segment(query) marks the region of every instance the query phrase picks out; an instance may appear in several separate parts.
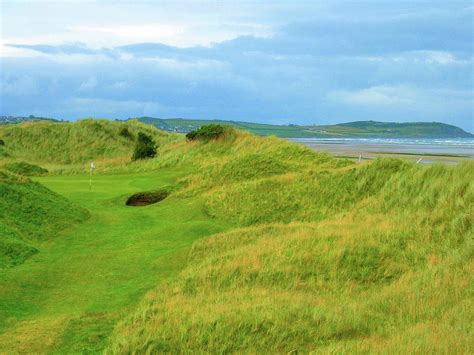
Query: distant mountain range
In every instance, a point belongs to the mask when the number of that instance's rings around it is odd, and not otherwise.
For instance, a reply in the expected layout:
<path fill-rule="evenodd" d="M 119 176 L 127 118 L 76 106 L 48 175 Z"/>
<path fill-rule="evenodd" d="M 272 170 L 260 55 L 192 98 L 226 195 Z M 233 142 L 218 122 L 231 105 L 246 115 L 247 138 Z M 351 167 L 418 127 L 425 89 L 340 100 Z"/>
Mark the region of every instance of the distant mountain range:
<path fill-rule="evenodd" d="M 172 118 L 166 119 L 150 117 L 137 117 L 136 119 L 144 123 L 153 125 L 160 129 L 173 132 L 186 133 L 196 129 L 203 125 L 214 123 L 230 125 L 263 136 L 273 135 L 285 138 L 309 138 L 313 137 L 340 138 L 345 137 L 376 138 L 474 138 L 474 135 L 456 126 L 437 122 L 411 122 L 403 123 L 368 121 L 360 121 L 331 125 L 276 125 L 236 121 L 187 119 L 181 118 Z M 46 120 L 51 121 L 58 121 L 52 118 L 38 117 L 31 115 L 27 117 L 7 116 L 0 116 L 0 124 L 13 124 L 28 121 Z"/>
<path fill-rule="evenodd" d="M 404 138 L 473 138 L 474 135 L 458 127 L 444 123 L 434 122 L 392 123 L 372 121 L 361 121 L 332 125 L 275 125 L 235 121 L 186 119 L 178 118 L 164 119 L 148 117 L 139 117 L 138 120 L 144 123 L 151 124 L 163 130 L 185 133 L 196 129 L 203 125 L 214 123 L 225 124 L 249 131 L 262 136 L 273 135 L 286 138 L 300 138 L 323 137 L 331 138 L 344 137 L 357 137 Z"/>

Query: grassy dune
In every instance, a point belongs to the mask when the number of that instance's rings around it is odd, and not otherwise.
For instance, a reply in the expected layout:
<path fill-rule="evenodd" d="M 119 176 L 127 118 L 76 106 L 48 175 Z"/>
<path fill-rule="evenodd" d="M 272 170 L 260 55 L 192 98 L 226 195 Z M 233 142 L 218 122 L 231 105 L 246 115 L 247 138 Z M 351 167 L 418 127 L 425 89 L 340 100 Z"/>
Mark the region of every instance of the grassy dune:
<path fill-rule="evenodd" d="M 141 129 L 151 133 L 159 143 L 157 158 L 130 163 L 133 138 L 129 142 L 119 135 L 124 123 L 99 121 L 103 146 L 84 154 L 81 143 L 65 148 L 74 157 L 67 161 L 67 155 L 48 165 L 57 148 L 50 130 L 70 130 L 85 139 L 94 123 L 87 121 L 76 124 L 54 124 L 44 132 L 43 123 L 31 124 L 46 152 L 28 154 L 33 147 L 21 142 L 32 133 L 21 133 L 16 144 L 11 143 L 11 127 L 0 130 L 8 155 L 4 162 L 25 161 L 49 168 L 49 176 L 36 178 L 38 188 L 51 190 L 90 216 L 86 221 L 61 229 L 20 265 L 7 269 L 0 281 L 0 352 L 72 353 L 85 352 L 129 353 L 182 352 L 380 352 L 418 352 L 469 353 L 473 351 L 473 213 L 474 197 L 473 164 L 420 166 L 392 159 L 357 164 L 275 138 L 263 138 L 232 129 L 222 138 L 208 142 L 186 142 L 183 137 L 166 134 L 139 123 L 125 123 L 134 135 Z M 125 200 L 133 193 L 164 188 L 172 193 L 164 201 L 145 207 L 126 207 Z M 103 151 L 91 191 L 84 163 Z M 30 181 L 7 172 L 8 179 Z M 75 213 L 64 210 L 64 219 Z M 17 182 L 7 182 L 8 189 Z M 1 218 L 0 226 L 8 226 Z"/>
<path fill-rule="evenodd" d="M 72 203 L 62 196 L 27 178 L 16 175 L 0 169 L 0 237 L 0 269 L 17 265 L 22 263 L 41 249 L 41 245 L 53 239 L 59 232 L 67 227 L 83 221 L 88 217 L 87 211 Z"/>
<path fill-rule="evenodd" d="M 177 279 L 149 294 L 139 309 L 116 329 L 109 348 L 110 353 L 201 350 L 214 352 L 265 351 L 275 352 L 304 351 L 350 351 L 443 352 L 466 353 L 473 349 L 472 334 L 473 211 L 474 189 L 472 178 L 473 166 L 468 164 L 453 168 L 442 166 L 420 167 L 393 160 L 380 160 L 372 164 L 315 173 L 311 169 L 262 178 L 258 170 L 254 180 L 230 183 L 224 187 L 218 186 L 208 192 L 207 207 L 215 218 L 235 221 L 249 227 L 214 236 L 194 244 L 189 264 Z"/>
<path fill-rule="evenodd" d="M 122 123 L 103 120 L 86 119 L 73 123 L 59 123 L 42 121 L 38 122 L 28 122 L 18 125 L 10 125 L 0 126 L 0 137 L 5 142 L 5 146 L 1 147 L 4 155 L 29 162 L 39 162 L 49 165 L 66 165 L 84 163 L 91 161 L 102 161 L 113 164 L 114 159 L 122 157 L 130 158 L 135 144 L 134 139 L 139 131 L 153 136 L 160 143 L 174 139 L 175 135 L 157 130 L 150 126 L 133 121 Z M 122 128 L 127 128 L 130 134 L 129 136 L 120 135 Z"/>

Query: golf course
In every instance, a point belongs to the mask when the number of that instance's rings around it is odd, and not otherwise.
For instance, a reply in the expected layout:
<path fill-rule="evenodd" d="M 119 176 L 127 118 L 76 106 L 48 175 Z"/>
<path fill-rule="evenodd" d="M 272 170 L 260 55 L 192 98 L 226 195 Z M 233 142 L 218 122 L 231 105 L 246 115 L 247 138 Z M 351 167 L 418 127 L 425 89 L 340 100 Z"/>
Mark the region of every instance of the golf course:
<path fill-rule="evenodd" d="M 408 161 L 386 158 L 360 162 L 331 156 L 276 137 L 260 137 L 234 127 L 212 124 L 187 135 L 167 132 L 134 120 L 119 122 L 89 119 L 75 122 L 30 122 L 0 126 L 0 237 L 0 353 L 105 353 L 109 354 L 206 352 L 215 353 L 251 352 L 290 353 L 471 353 L 474 349 L 474 228 L 474 164 L 470 158 L 454 166 L 435 164 L 423 166 Z M 152 145 L 153 155 L 144 149 Z M 129 203 L 134 196 L 139 203 Z"/>

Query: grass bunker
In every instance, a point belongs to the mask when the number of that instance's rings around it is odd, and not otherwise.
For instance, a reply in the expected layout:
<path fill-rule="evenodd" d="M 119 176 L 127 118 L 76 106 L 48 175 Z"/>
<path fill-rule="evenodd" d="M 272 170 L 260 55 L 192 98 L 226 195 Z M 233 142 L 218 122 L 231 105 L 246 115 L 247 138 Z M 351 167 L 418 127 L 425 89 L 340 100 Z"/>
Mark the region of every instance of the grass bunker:
<path fill-rule="evenodd" d="M 156 191 L 142 192 L 131 195 L 127 200 L 126 203 L 127 206 L 145 206 L 159 202 L 165 199 L 169 195 L 169 191 L 160 190 L 162 191 Z"/>

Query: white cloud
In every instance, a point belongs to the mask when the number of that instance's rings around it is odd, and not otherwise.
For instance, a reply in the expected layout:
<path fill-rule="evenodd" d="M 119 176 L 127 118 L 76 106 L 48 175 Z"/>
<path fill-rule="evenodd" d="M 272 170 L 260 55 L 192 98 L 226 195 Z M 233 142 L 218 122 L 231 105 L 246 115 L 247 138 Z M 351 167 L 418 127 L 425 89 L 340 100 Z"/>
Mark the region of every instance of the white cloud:
<path fill-rule="evenodd" d="M 452 53 L 440 51 L 417 51 L 419 52 L 414 52 L 425 56 L 427 62 L 430 63 L 435 63 L 444 65 L 448 64 L 452 64 L 457 62 L 456 58 Z"/>
<path fill-rule="evenodd" d="M 160 42 L 165 43 L 182 36 L 185 30 L 185 26 L 160 24 L 150 23 L 152 24 L 130 25 L 108 26 L 80 26 L 68 28 L 68 31 L 72 32 L 72 34 L 77 34 L 81 37 L 90 37 L 92 36 L 106 38 L 109 36 L 113 37 L 116 41 L 124 43 L 149 42 Z"/>
<path fill-rule="evenodd" d="M 412 90 L 402 86 L 374 86 L 367 88 L 353 91 L 339 90 L 332 91 L 328 93 L 328 98 L 332 101 L 342 102 L 346 104 L 369 106 L 373 105 L 380 106 L 391 106 L 410 103 L 413 99 Z"/>

